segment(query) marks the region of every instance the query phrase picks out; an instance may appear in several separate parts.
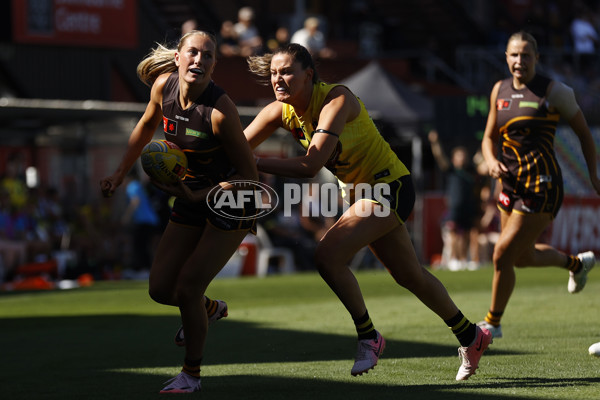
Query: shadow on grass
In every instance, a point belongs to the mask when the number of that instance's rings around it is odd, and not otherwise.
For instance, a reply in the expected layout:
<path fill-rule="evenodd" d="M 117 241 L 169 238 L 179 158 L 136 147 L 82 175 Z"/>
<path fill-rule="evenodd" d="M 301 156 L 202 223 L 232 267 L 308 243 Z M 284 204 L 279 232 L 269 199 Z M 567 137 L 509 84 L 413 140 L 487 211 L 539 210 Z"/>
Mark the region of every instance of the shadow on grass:
<path fill-rule="evenodd" d="M 472 400 L 478 399 L 494 400 L 507 399 L 507 394 L 494 394 L 475 392 L 479 389 L 508 389 L 516 387 L 536 389 L 576 384 L 581 385 L 591 384 L 600 382 L 600 378 L 591 378 L 567 380 L 556 379 L 528 378 L 509 380 L 505 382 L 488 384 L 481 381 L 477 382 L 422 385 L 373 385 L 365 381 L 354 383 L 333 382 L 315 379 L 292 379 L 268 377 L 235 376 L 233 377 L 213 377 L 203 380 L 205 387 L 205 392 L 209 392 L 211 398 L 225 398 L 231 393 L 249 393 L 244 399 L 318 399 L 322 398 L 333 399 L 400 399 L 404 400 L 445 399 L 453 399 Z M 536 397 L 509 396 L 510 400 L 531 399 Z"/>
<path fill-rule="evenodd" d="M 549 388 L 577 385 L 581 387 L 600 383 L 600 378 L 551 379 L 541 378 L 517 378 L 487 383 L 483 381 L 454 382 L 449 380 L 449 383 L 420 385 L 392 384 L 385 385 L 369 383 L 368 377 L 359 377 L 353 382 L 343 382 L 320 379 L 316 377 L 311 379 L 300 377 L 296 378 L 248 375 L 202 377 L 203 388 L 200 396 L 204 399 L 227 400 L 231 399 L 258 400 L 318 400 L 322 399 L 333 400 L 382 400 L 386 399 L 419 400 L 528 400 L 537 399 L 542 400 L 548 398 L 542 394 L 537 397 L 530 394 L 525 396 L 509 394 L 511 390 L 516 388 L 542 391 Z M 155 393 L 161 386 L 157 384 L 157 376 L 135 375 L 127 377 L 128 383 L 135 388 L 143 388 L 147 391 L 143 398 L 162 398 Z M 110 398 L 129 398 L 136 393 L 114 393 L 115 397 L 110 392 Z M 489 393 L 495 390 L 499 393 Z"/>
<path fill-rule="evenodd" d="M 172 365 L 173 356 L 178 348 L 173 344 L 173 337 L 180 324 L 179 317 L 131 315 L 101 315 L 97 316 L 14 318 L 1 319 L 3 343 L 27 343 L 27 352 L 55 359 L 73 357 L 73 361 L 79 361 L 80 354 L 88 354 L 95 358 L 94 363 L 101 368 L 129 368 Z M 205 353 L 205 364 L 211 365 L 241 363 L 293 362 L 343 360 L 352 360 L 357 343 L 352 331 L 342 335 L 271 328 L 256 323 L 225 320 L 210 326 Z M 388 339 L 385 354 L 386 358 L 445 357 L 456 354 L 456 346 Z M 493 354 L 516 354 L 494 349 Z M 24 348 L 12 348 L 22 357 Z"/>
<path fill-rule="evenodd" d="M 53 399 L 76 398 L 87 399 L 146 398 L 160 388 L 161 376 L 156 374 L 155 368 L 173 368 L 181 363 L 184 352 L 173 344 L 173 336 L 179 326 L 179 317 L 167 316 L 119 315 L 101 315 L 97 316 L 18 318 L 0 319 L 0 340 L 3 350 L 3 363 L 11 366 L 2 372 L 3 392 L 9 394 L 9 399 Z M 272 328 L 255 323 L 225 320 L 211 326 L 205 354 L 205 365 L 242 364 L 241 368 L 252 369 L 252 364 L 286 362 L 303 362 L 347 360 L 350 368 L 357 342 L 350 331 L 348 336 Z M 385 398 L 396 394 L 403 399 L 424 398 L 424 393 L 436 393 L 435 399 L 454 398 L 445 396 L 444 391 L 460 389 L 459 384 L 414 386 L 394 385 L 372 385 L 368 380 L 352 383 L 318 380 L 319 372 L 315 371 L 315 379 L 243 375 L 203 378 L 204 387 L 211 392 L 209 398 L 277 399 L 338 398 Z M 455 356 L 457 346 L 452 346 L 388 339 L 385 358 L 421 358 Z M 115 373 L 120 369 L 148 369 L 148 374 Z M 35 377 L 35 385 L 22 384 L 27 377 Z M 474 399 L 478 396 L 461 393 L 461 399 Z M 472 385 L 470 381 L 468 388 L 495 387 L 481 384 Z M 544 386 L 549 383 L 532 381 L 527 384 Z M 497 387 L 510 387 L 513 382 L 499 383 Z M 509 354 L 495 349 L 494 354 Z M 338 392 L 345 394 L 337 398 Z"/>

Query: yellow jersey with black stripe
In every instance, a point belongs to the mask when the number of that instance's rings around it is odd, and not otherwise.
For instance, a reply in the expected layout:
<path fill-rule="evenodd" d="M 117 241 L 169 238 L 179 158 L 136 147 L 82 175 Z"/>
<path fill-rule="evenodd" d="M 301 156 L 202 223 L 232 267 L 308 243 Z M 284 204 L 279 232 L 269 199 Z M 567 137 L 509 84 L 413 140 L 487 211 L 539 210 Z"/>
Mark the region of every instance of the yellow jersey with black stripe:
<path fill-rule="evenodd" d="M 388 183 L 411 173 L 398 158 L 389 145 L 381 135 L 368 113 L 362 101 L 358 99 L 361 109 L 359 116 L 345 125 L 343 131 L 339 132 L 339 140 L 336 149 L 325 166 L 343 183 L 350 184 L 366 183 L 370 184 L 381 183 Z M 318 125 L 318 120 L 325 98 L 332 89 L 339 85 L 320 82 L 314 85 L 309 107 L 303 116 L 297 115 L 293 107 L 288 104 L 283 104 L 282 115 L 283 127 L 291 132 L 296 140 L 307 150 L 309 146 L 314 132 Z"/>
<path fill-rule="evenodd" d="M 562 187 L 562 174 L 554 152 L 554 139 L 560 116 L 558 112 L 551 112 L 546 96 L 551 79 L 537 74 L 532 81 L 523 89 L 518 90 L 513 87 L 512 78 L 505 79 L 501 82 L 496 103 L 497 113 L 497 126 L 499 130 L 501 149 L 501 160 L 507 167 L 509 171 L 509 176 L 502 179 L 503 190 L 507 192 L 522 193 L 539 193 L 560 188 Z"/>

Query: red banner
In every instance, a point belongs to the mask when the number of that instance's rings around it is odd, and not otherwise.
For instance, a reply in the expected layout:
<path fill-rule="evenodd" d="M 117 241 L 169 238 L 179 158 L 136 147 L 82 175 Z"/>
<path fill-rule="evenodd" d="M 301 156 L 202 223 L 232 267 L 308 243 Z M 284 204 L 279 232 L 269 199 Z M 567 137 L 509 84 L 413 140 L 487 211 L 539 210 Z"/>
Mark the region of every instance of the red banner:
<path fill-rule="evenodd" d="M 556 218 L 551 225 L 551 232 L 549 236 L 550 244 L 554 247 L 562 251 L 572 254 L 590 250 L 600 255 L 600 197 L 583 197 L 565 196 L 563 204 Z"/>
<path fill-rule="evenodd" d="M 584 197 L 578 197 L 567 195 L 556 218 L 542 236 L 539 241 L 549 244 L 559 250 L 569 254 L 574 254 L 590 250 L 600 256 L 600 197 L 596 196 Z M 446 205 L 443 193 L 427 193 L 424 198 L 423 225 L 424 229 L 423 246 L 423 257 L 426 263 L 437 257 L 442 253 L 443 245 L 441 234 L 441 222 L 446 211 Z"/>
<path fill-rule="evenodd" d="M 443 247 L 443 241 L 441 233 L 442 224 L 446 211 L 446 201 L 443 193 L 426 193 L 423 197 L 423 232 L 422 245 L 423 257 L 425 264 L 433 263 L 441 258 Z"/>
<path fill-rule="evenodd" d="M 130 48 L 136 47 L 138 43 L 137 0 L 12 0 L 13 14 L 13 40 L 18 43 L 29 43 L 59 45 L 88 46 Z"/>

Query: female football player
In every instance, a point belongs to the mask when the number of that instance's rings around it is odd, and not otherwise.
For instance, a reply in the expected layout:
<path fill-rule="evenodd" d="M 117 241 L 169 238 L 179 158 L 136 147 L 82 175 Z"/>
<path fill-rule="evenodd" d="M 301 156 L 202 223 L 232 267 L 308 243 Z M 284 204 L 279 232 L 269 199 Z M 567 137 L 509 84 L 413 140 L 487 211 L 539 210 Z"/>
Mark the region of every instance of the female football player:
<path fill-rule="evenodd" d="M 553 142 L 558 122 L 561 116 L 567 121 L 579 139 L 593 189 L 600 195 L 600 181 L 597 175 L 596 163 L 597 151 L 585 118 L 576 101 L 572 89 L 535 72 L 539 56 L 535 38 L 527 32 L 517 32 L 509 38 L 506 50 L 506 61 L 512 76 L 496 83 L 492 90 L 490 98 L 490 109 L 482 144 L 482 152 L 492 177 L 501 180 L 502 188 L 497 204 L 501 212 L 501 232 L 493 253 L 494 272 L 491 303 L 487 316 L 478 324 L 485 327 L 497 338 L 502 337 L 501 320 L 515 285 L 515 267 L 536 267 L 557 266 L 569 270 L 568 292 L 575 293 L 581 291 L 586 283 L 588 273 L 595 263 L 594 252 L 584 252 L 576 256 L 563 253 L 546 244 L 536 242 L 559 211 L 563 197 L 563 184 L 560 168 L 554 155 Z M 496 151 L 500 140 L 501 152 Z"/>
<path fill-rule="evenodd" d="M 163 123 L 165 138 L 182 148 L 188 159 L 188 171 L 184 180 L 175 185 L 155 184 L 176 198 L 170 219 L 158 245 L 150 273 L 149 294 L 157 303 L 179 307 L 185 337 L 183 341 L 183 330 L 179 330 L 176 340 L 185 344 L 185 357 L 182 372 L 172 379 L 160 393 L 186 393 L 200 390 L 200 366 L 203 354 L 208 323 L 226 315 L 227 308 L 224 302 L 214 301 L 203 297 L 208 285 L 230 258 L 254 223 L 254 219 L 225 219 L 210 210 L 207 197 L 211 189 L 233 190 L 229 181 L 236 179 L 257 180 L 257 171 L 251 150 L 244 136 L 237 109 L 232 101 L 210 78 L 216 63 L 216 40 L 211 34 L 201 31 L 192 31 L 182 37 L 176 49 L 169 49 L 160 45 L 138 65 L 138 75 L 143 82 L 151 86 L 151 96 L 145 112 L 132 132 L 127 149 L 115 173 L 101 181 L 101 188 L 105 196 L 110 196 L 122 182 L 124 177 L 140 155 L 143 148 L 152 138 L 159 124 Z M 252 209 L 231 209 L 228 215 L 252 215 Z"/>
<path fill-rule="evenodd" d="M 415 195 L 410 173 L 380 134 L 361 101 L 345 86 L 325 83 L 319 80 L 311 55 L 299 44 L 288 44 L 269 55 L 250 57 L 249 65 L 252 72 L 270 81 L 276 100 L 265 107 L 244 131 L 251 146 L 255 148 L 279 128 L 287 129 L 306 150 L 304 155 L 292 158 L 258 158 L 257 163 L 259 171 L 291 177 L 314 177 L 324 166 L 336 175 L 342 187 L 347 190 L 350 206 L 321 239 L 316 250 L 315 261 L 320 274 L 341 301 L 353 319 L 358 337 L 358 347 L 351 375 L 359 375 L 374 367 L 385 346 L 385 339 L 375 328 L 367 310 L 358 282 L 347 264 L 360 249 L 367 245 L 387 268 L 397 283 L 409 290 L 446 322 L 461 344 L 459 351 L 463 361 L 455 379 L 460 380 L 468 379 L 476 371 L 481 355 L 491 341 L 490 333 L 470 322 L 454 304 L 441 282 L 419 264 L 405 222 L 412 211 Z M 371 197 L 358 198 L 355 188 L 362 184 L 372 186 Z"/>

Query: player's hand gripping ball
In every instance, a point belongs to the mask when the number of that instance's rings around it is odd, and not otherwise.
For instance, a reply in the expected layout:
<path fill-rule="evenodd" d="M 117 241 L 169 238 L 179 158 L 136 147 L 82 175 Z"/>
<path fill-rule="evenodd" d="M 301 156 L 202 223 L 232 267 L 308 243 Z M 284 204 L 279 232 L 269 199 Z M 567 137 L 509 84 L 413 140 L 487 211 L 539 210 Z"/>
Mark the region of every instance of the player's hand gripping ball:
<path fill-rule="evenodd" d="M 160 183 L 167 184 L 175 184 L 186 175 L 187 167 L 187 158 L 181 149 L 175 144 L 166 140 L 153 140 L 144 147 L 141 154 L 141 159 L 142 167 L 146 174 L 154 180 Z"/>

